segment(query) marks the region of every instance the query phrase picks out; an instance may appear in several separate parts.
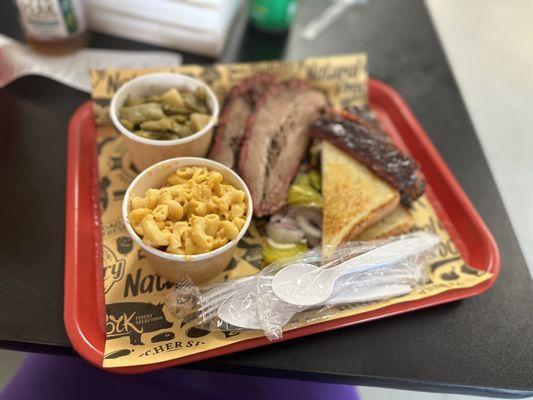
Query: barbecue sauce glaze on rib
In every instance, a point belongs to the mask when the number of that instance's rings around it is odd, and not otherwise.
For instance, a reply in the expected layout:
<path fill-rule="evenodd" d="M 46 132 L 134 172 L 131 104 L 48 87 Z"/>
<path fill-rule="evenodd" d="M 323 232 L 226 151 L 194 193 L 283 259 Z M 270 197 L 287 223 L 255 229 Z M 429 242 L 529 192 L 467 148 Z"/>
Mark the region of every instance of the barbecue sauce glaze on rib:
<path fill-rule="evenodd" d="M 425 186 L 425 182 L 418 174 L 419 165 L 415 160 L 403 153 L 383 135 L 376 134 L 368 125 L 344 118 L 339 115 L 327 115 L 316 120 L 312 125 L 309 132 L 311 136 L 326 139 L 344 150 L 400 192 L 402 204 L 409 205 L 423 194 Z"/>

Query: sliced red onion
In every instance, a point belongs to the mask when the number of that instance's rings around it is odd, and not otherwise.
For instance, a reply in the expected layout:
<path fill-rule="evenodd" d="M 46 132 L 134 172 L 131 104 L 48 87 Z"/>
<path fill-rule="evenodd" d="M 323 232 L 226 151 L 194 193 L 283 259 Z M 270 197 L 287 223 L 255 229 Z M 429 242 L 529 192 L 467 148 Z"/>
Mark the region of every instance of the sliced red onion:
<path fill-rule="evenodd" d="M 316 226 L 321 227 L 322 225 L 322 209 L 317 207 L 291 206 L 287 212 L 287 216 L 296 220 L 296 216 L 300 215 L 304 216 Z"/>
<path fill-rule="evenodd" d="M 293 207 L 288 211 L 287 215 L 294 218 L 299 228 L 305 232 L 308 239 L 314 238 L 315 239 L 321 238 L 322 234 L 321 228 L 322 224 L 322 211 L 320 208 L 306 207 L 296 206 L 298 207 Z"/>
<path fill-rule="evenodd" d="M 297 225 L 310 237 L 315 238 L 319 238 L 322 236 L 322 232 L 320 228 L 313 224 L 313 222 L 310 218 L 308 219 L 306 215 L 302 214 L 300 214 L 295 217 Z"/>
<path fill-rule="evenodd" d="M 282 243 L 297 243 L 305 237 L 305 232 L 299 228 L 295 220 L 286 216 L 282 216 L 274 215 L 271 220 L 266 226 L 266 232 L 268 237 L 277 242 Z"/>
<path fill-rule="evenodd" d="M 298 227 L 294 219 L 286 215 L 282 214 L 274 214 L 270 219 L 269 223 L 278 224 L 282 224 L 282 226 L 289 228 L 293 227 L 291 228 L 297 229 Z"/>

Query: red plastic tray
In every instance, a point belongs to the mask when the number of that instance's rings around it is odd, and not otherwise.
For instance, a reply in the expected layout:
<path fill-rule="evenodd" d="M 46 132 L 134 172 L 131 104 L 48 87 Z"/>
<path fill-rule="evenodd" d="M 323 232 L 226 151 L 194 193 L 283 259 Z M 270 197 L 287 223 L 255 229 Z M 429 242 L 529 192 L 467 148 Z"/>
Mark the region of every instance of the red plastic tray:
<path fill-rule="evenodd" d="M 467 263 L 472 266 L 493 273 L 492 278 L 474 287 L 452 290 L 427 298 L 393 305 L 361 314 L 315 324 L 286 332 L 283 341 L 295 338 L 453 301 L 477 295 L 487 290 L 497 278 L 500 266 L 499 250 L 493 237 L 443 160 L 406 104 L 394 90 L 382 82 L 370 80 L 369 97 L 371 106 L 386 130 L 396 142 L 418 160 L 428 183 L 427 195 L 442 221 L 449 221 L 447 228 Z M 101 238 L 98 200 L 99 196 L 98 177 L 96 165 L 96 129 L 94 124 L 91 103 L 87 102 L 77 110 L 70 121 L 68 139 L 66 241 L 64 319 L 68 335 L 75 350 L 84 358 L 98 367 L 102 367 L 105 338 L 103 326 L 105 322 L 102 275 Z M 149 365 L 115 368 L 108 370 L 123 373 L 139 373 L 201 360 L 272 343 L 262 336 L 178 359 Z"/>

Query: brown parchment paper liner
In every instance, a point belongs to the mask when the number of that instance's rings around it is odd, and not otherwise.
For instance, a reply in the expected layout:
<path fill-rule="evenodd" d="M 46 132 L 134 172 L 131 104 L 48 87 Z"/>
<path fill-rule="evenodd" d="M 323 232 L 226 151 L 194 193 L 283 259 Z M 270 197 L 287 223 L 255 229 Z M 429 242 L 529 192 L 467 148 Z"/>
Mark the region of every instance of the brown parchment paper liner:
<path fill-rule="evenodd" d="M 119 367 L 154 363 L 182 357 L 260 336 L 259 332 L 216 331 L 211 332 L 194 327 L 190 321 L 176 319 L 163 305 L 164 299 L 172 285 L 156 275 L 142 252 L 128 236 L 122 222 L 121 205 L 125 191 L 137 173 L 128 156 L 123 140 L 107 120 L 105 111 L 114 92 L 124 82 L 140 74 L 162 70 L 184 73 L 203 80 L 211 86 L 221 101 L 232 85 L 245 77 L 261 72 L 273 73 L 281 78 L 299 78 L 307 80 L 326 93 L 331 104 L 337 108 L 352 104 L 365 104 L 367 97 L 366 55 L 362 54 L 308 59 L 300 61 L 266 62 L 248 64 L 218 65 L 205 67 L 192 65 L 169 69 L 149 70 L 105 70 L 92 72 L 93 97 L 98 128 L 98 164 L 101 189 L 100 198 L 102 214 L 103 258 L 107 337 L 103 367 Z M 434 232 L 442 238 L 439 257 L 433 262 L 431 280 L 427 285 L 405 296 L 369 304 L 339 306 L 335 315 L 326 319 L 345 317 L 393 304 L 431 296 L 448 290 L 474 286 L 490 278 L 491 274 L 468 267 L 461 258 L 455 246 L 429 202 L 424 197 L 416 202 L 412 210 L 418 228 Z M 232 262 L 218 280 L 254 275 L 261 267 L 261 244 L 263 240 L 256 226 L 262 221 L 254 221 L 240 245 Z M 302 323 L 314 319 L 311 311 L 302 314 L 299 318 Z"/>

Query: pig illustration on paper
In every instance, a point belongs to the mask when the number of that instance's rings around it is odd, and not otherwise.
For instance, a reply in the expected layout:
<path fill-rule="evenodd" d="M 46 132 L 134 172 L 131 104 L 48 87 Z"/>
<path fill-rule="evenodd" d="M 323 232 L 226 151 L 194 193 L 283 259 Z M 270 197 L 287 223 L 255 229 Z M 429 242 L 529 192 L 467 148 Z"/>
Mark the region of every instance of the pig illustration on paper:
<path fill-rule="evenodd" d="M 123 303 L 115 303 L 106 305 L 106 333 L 108 339 L 112 339 L 127 336 L 129 337 L 131 345 L 142 345 L 141 336 L 143 333 L 154 332 L 172 327 L 173 323 L 167 320 L 163 312 L 163 303 L 155 305 L 150 303 L 138 302 L 125 302 Z"/>

